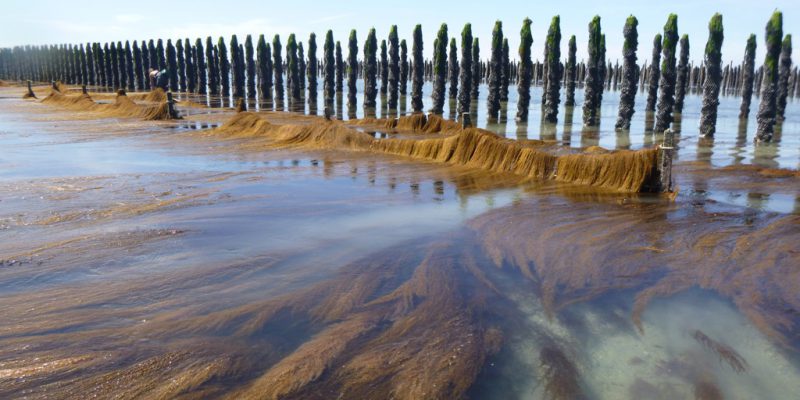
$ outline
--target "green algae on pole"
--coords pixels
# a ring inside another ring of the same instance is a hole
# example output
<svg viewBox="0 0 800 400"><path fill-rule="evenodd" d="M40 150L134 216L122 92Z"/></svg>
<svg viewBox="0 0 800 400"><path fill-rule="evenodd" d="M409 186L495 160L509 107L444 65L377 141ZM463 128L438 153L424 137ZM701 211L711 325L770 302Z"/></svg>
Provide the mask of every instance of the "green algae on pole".
<svg viewBox="0 0 800 400"><path fill-rule="evenodd" d="M589 24L588 59L586 66L586 74L585 91L583 109L583 122L585 126L595 126L599 125L599 109L600 105L599 100L600 92L604 83L603 77L601 75L601 65L605 62L601 60L602 46L601 21L600 16L595 16Z"/></svg>
<svg viewBox="0 0 800 400"><path fill-rule="evenodd" d="M227 46L223 37L220 37L217 44L217 62L219 66L219 75L221 87L221 94L226 98L230 96L230 73L231 67L228 58Z"/></svg>
<svg viewBox="0 0 800 400"><path fill-rule="evenodd" d="M525 18L520 33L520 43L518 53L520 60L517 84L518 92L518 108L516 116L516 120L522 122L528 120L528 113L530 101L530 89L532 77L532 71L531 48L533 41L531 30L531 25L532 21L528 18Z"/></svg>
<svg viewBox="0 0 800 400"><path fill-rule="evenodd" d="M392 25L390 29L388 40L389 44L388 89L388 108L392 110L396 109L398 103L399 79L400 71L399 40L396 25Z"/></svg>
<svg viewBox="0 0 800 400"><path fill-rule="evenodd" d="M705 81L703 85L703 95L700 122L700 136L713 136L716 129L717 112L719 103L720 82L722 77L721 62L721 49L724 38L722 16L718 13L714 15L709 23L709 37L705 49Z"/></svg>
<svg viewBox="0 0 800 400"><path fill-rule="evenodd" d="M558 110L560 99L560 85L562 73L560 62L561 53L560 52L561 39L560 24L560 16L553 16L548 32L545 46L547 50L547 57L545 61L546 65L547 81L544 91L545 101L543 118L545 122L552 123L557 122Z"/></svg>
<svg viewBox="0 0 800 400"><path fill-rule="evenodd" d="M300 73L301 75L307 72L308 82L308 96L309 100L313 101L317 99L317 95L318 83L317 79L318 73L317 47L316 40L316 36L313 32L309 34L308 47L308 58L307 71L301 68Z"/></svg>
<svg viewBox="0 0 800 400"><path fill-rule="evenodd" d="M660 80L660 63L662 48L662 37L660 33L655 35L653 43L652 58L649 71L648 72L648 93L645 110L648 112L654 112L656 106L659 82Z"/></svg>
<svg viewBox="0 0 800 400"><path fill-rule="evenodd" d="M257 73L259 97L262 100L268 100L272 98L272 60L271 50L265 39L265 35L261 34L258 39L256 52L257 64Z"/></svg>
<svg viewBox="0 0 800 400"><path fill-rule="evenodd" d="M348 110L351 115L357 106L356 103L357 86L358 62L357 56L358 50L357 37L357 33L354 28L350 33L348 40L347 76L348 94Z"/></svg>
<svg viewBox="0 0 800 400"><path fill-rule="evenodd" d="M471 102L470 89L472 82L472 42L473 40L471 28L471 23L466 23L462 31L461 38L460 84L460 91L458 95L458 111L461 116L470 112Z"/></svg>
<svg viewBox="0 0 800 400"><path fill-rule="evenodd" d="M577 74L576 61L576 54L577 48L575 35L572 35L569 40L568 45L568 52L567 61L565 67L565 75L566 91L565 106L570 107L575 106L575 91Z"/></svg>
<svg viewBox="0 0 800 400"><path fill-rule="evenodd" d="M423 107L422 94L422 90L424 74L423 43L422 28L418 23L413 30L412 55L412 84L411 101L412 109L415 113L422 112Z"/></svg>
<svg viewBox="0 0 800 400"><path fill-rule="evenodd" d="M302 89L300 85L300 81L301 73L298 58L298 46L296 40L295 34L290 34L287 40L286 52L287 72L287 89L289 93L289 100L294 103L294 106L298 106L298 103L302 101Z"/></svg>
<svg viewBox="0 0 800 400"><path fill-rule="evenodd" d="M681 114L683 109L685 96L689 83L689 51L690 47L688 35L684 34L680 40L680 52L678 64L676 84L675 95L675 102L673 110L675 114Z"/></svg>
<svg viewBox="0 0 800 400"><path fill-rule="evenodd" d="M445 90L447 78L447 57L448 35L448 26L444 23L440 26L434 46L434 53L433 68L434 76L432 92L432 107L431 111L435 114L442 114L446 94Z"/></svg>
<svg viewBox="0 0 800 400"><path fill-rule="evenodd" d="M375 29L371 27L364 45L363 73L364 85L364 102L365 114L368 109L374 109L376 105L377 87L377 41Z"/></svg>
<svg viewBox="0 0 800 400"><path fill-rule="evenodd" d="M761 83L761 95L757 119L757 128L756 141L761 142L770 142L773 136L777 110L776 109L777 98L778 68L780 54L782 50L782 45L781 41L783 37L782 22L782 12L775 11L766 26L765 38L766 48L766 54L762 72L763 76Z"/></svg>
<svg viewBox="0 0 800 400"><path fill-rule="evenodd" d="M458 90L459 70L458 57L456 39L451 37L450 41L448 69L449 85L449 99L457 99Z"/></svg>
<svg viewBox="0 0 800 400"><path fill-rule="evenodd" d="M197 79L197 93L203 95L207 93L207 80L206 73L205 54L202 40L198 37L195 42L194 50L195 54L194 53L196 71Z"/></svg>
<svg viewBox="0 0 800 400"><path fill-rule="evenodd" d="M672 114L674 105L675 86L677 77L676 64L676 47L679 39L677 15L671 13L664 27L664 31L662 49L662 60L659 98L655 126L655 132L662 133L671 125L673 118Z"/></svg>
<svg viewBox="0 0 800 400"><path fill-rule="evenodd" d="M742 66L742 102L740 108L739 119L745 119L749 118L750 108L754 86L755 66L755 59L757 44L756 39L756 35L752 34L748 38L745 50L744 60Z"/></svg>
<svg viewBox="0 0 800 400"><path fill-rule="evenodd" d="M471 60L472 58L472 75L471 96L473 99L477 99L479 94L479 88L482 76L482 73L480 57L480 49L479 40L476 36L473 40L472 53Z"/></svg>
<svg viewBox="0 0 800 400"><path fill-rule="evenodd" d="M638 46L638 21L636 17L632 15L627 18L623 31L624 38L623 51L623 55L622 80L620 90L620 99L619 110L615 128L619 130L626 130L630 129L631 119L635 111L634 105L637 88L637 83L639 79L639 70L636 53Z"/></svg>
<svg viewBox="0 0 800 400"><path fill-rule="evenodd" d="M335 47L332 30L328 30L325 38L323 50L324 70L324 76L323 87L325 104L332 104L335 96L336 65L335 56Z"/></svg>
<svg viewBox="0 0 800 400"><path fill-rule="evenodd" d="M789 93L790 87L791 67L792 63L791 59L792 47L791 34L787 34L784 38L782 45L779 61L779 67L776 104L776 115L777 121L783 121L785 118L785 110L787 102L787 97Z"/></svg>
<svg viewBox="0 0 800 400"><path fill-rule="evenodd" d="M502 72L502 45L503 39L502 22L498 20L495 24L492 35L491 49L489 70L488 87L488 91L487 106L490 120L497 120L500 107L500 96Z"/></svg>
<svg viewBox="0 0 800 400"><path fill-rule="evenodd" d="M508 41L508 37L504 37L503 40L502 52L501 61L501 69L502 73L501 78L500 100L506 102L504 101L508 101L509 87L511 75L510 52Z"/></svg>
<svg viewBox="0 0 800 400"><path fill-rule="evenodd" d="M251 99L255 98L256 87L255 80L256 73L255 54L252 37L249 33L246 37L244 48L245 65L247 81L246 86L247 94L246 92L247 98Z"/></svg>
<svg viewBox="0 0 800 400"><path fill-rule="evenodd" d="M273 72L275 91L275 97L278 101L282 101L284 98L283 64L282 55L282 48L280 36L276 34L273 38L272 44L273 66Z"/></svg>

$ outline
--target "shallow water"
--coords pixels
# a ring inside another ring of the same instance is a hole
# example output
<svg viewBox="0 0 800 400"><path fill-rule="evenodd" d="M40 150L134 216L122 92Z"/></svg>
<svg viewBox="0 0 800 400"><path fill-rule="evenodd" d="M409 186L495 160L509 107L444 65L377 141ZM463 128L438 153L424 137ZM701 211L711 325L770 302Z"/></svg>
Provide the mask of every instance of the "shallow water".
<svg viewBox="0 0 800 400"><path fill-rule="evenodd" d="M453 398L465 393L476 399L544 398L560 387L575 398L690 398L717 390L726 398L787 398L800 391L799 316L798 190L796 178L766 178L747 172L713 167L755 162L749 138L738 162L727 151L693 164L692 136L684 127L676 179L682 190L674 203L657 197L621 195L548 182L525 182L473 171L368 154L291 150L258 151L194 133L219 123L199 112L186 121L150 123L116 119L76 119L74 113L17 100L11 93L0 106L0 190L0 397L151 397L320 398L343 397ZM693 336L696 331L734 350L748 366L739 372ZM797 135L786 134L795 113L791 113L775 161L781 166L797 166ZM599 144L614 148L613 113L604 109ZM714 153L730 139L720 126ZM645 145L646 136L632 134L634 149Z"/></svg>

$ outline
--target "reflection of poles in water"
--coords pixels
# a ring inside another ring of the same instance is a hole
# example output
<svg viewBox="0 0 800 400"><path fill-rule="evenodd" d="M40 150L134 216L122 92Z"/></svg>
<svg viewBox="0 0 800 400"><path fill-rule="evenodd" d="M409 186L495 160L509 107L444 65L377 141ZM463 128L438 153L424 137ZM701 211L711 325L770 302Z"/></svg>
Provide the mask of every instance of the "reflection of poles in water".
<svg viewBox="0 0 800 400"><path fill-rule="evenodd" d="M455 98L449 98L448 104L449 110L448 119L452 121L455 121L457 117L457 99ZM402 107L401 113L404 113L404 108L406 107Z"/></svg>
<svg viewBox="0 0 800 400"><path fill-rule="evenodd" d="M540 140L551 140L553 141L557 140L557 125L554 123L547 123L543 117L540 124Z"/></svg>
<svg viewBox="0 0 800 400"><path fill-rule="evenodd" d="M748 208L759 210L763 209L765 205L769 200L769 194L764 193L750 192L747 195L746 204Z"/></svg>
<svg viewBox="0 0 800 400"><path fill-rule="evenodd" d="M710 163L713 156L714 138L713 136L698 136L697 151L697 161L706 163Z"/></svg>
<svg viewBox="0 0 800 400"><path fill-rule="evenodd" d="M645 111L645 132L652 133L654 130L655 116L654 112L649 111Z"/></svg>
<svg viewBox="0 0 800 400"><path fill-rule="evenodd" d="M572 127L573 123L574 106L566 106L565 109L565 116L563 132L562 139L562 144L565 146L571 146Z"/></svg>
<svg viewBox="0 0 800 400"><path fill-rule="evenodd" d="M340 90L338 91L337 91L335 96L336 110L336 118L339 120L343 120L343 94L341 90Z"/></svg>
<svg viewBox="0 0 800 400"><path fill-rule="evenodd" d="M737 134L737 138L735 144L733 159L733 165L739 165L744 160L744 156L745 148L747 144L747 132L748 118L740 118L738 125Z"/></svg>
<svg viewBox="0 0 800 400"><path fill-rule="evenodd" d="M584 125L581 131L581 147L584 148L592 146L599 146L599 127L596 127Z"/></svg>
<svg viewBox="0 0 800 400"><path fill-rule="evenodd" d="M793 213L796 214L800 214L800 194L798 194L795 199Z"/></svg>
<svg viewBox="0 0 800 400"><path fill-rule="evenodd" d="M502 136L506 136L508 121L508 105L506 101L501 102L498 124L499 122L498 133Z"/></svg>
<svg viewBox="0 0 800 400"><path fill-rule="evenodd" d="M516 134L517 140L527 140L528 138L528 123L525 121L517 121L516 130Z"/></svg>
<svg viewBox="0 0 800 400"><path fill-rule="evenodd" d="M616 149L630 149L631 145L630 138L630 129L616 129Z"/></svg>

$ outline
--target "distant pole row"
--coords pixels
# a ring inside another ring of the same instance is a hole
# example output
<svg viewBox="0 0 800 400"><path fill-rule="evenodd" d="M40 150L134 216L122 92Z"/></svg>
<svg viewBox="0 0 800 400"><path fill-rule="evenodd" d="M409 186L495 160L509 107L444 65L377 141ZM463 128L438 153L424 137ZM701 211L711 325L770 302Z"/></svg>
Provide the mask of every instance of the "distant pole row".
<svg viewBox="0 0 800 400"><path fill-rule="evenodd" d="M495 23L488 60L481 60L479 40L472 36L471 24L466 24L460 34L460 53L456 37L449 38L447 24L442 24L434 40L432 61L423 58L422 26L413 28L410 56L407 41L399 39L397 26L391 26L388 38L379 43L374 28L369 31L359 60L359 45L356 30L350 31L345 59L341 44L329 29L325 35L322 60L317 58L317 36L312 33L307 42L307 53L294 34L289 35L284 52L281 37L275 34L270 44L262 34L255 43L249 34L242 45L234 34L229 42L225 40L159 40L71 45L27 46L0 49L0 79L50 81L132 90L150 90L149 71L167 71L170 91L271 101L281 110L286 100L290 109L303 105L306 97L316 105L318 78L322 77L325 106L344 94L346 79L348 109L353 113L357 106L357 79L364 78L363 107L368 114L375 109L379 91L390 110L397 111L399 97L408 95L409 80L411 112L423 112L422 86L425 81L433 82L431 113L442 114L446 97L450 99L460 116L474 111L473 100L478 98L480 83L487 83L487 107L490 120L498 120L501 103L508 100L509 85L515 83L518 91L516 120L527 121L533 85L542 85L541 108L544 122L556 123L564 87L565 107L575 106L575 88L584 86L583 125L597 127L604 90L619 90L620 98L616 129L629 130L637 92L646 93L645 111L654 113L654 131L662 132L670 127L676 114L682 113L686 92L702 92L700 132L706 137L715 134L719 95L741 95L740 119L749 118L752 94L760 95L756 141L771 141L775 124L784 119L787 98L800 96L798 68L791 65L791 35L782 35L782 14L776 10L766 26L766 56L762 66L755 69L756 36L748 37L742 64L721 65L723 34L722 15L712 16L702 65L689 64L689 36L679 36L677 15L670 14L662 32L654 37L651 58L639 66L636 55L639 42L636 17L630 16L623 27L622 65L606 61L606 40L597 15L588 26L588 60L576 62L576 37L570 36L565 57L561 54L560 16L553 17L548 30L542 62L532 62L531 19L523 20L517 61L510 61L508 44L501 21Z"/></svg>

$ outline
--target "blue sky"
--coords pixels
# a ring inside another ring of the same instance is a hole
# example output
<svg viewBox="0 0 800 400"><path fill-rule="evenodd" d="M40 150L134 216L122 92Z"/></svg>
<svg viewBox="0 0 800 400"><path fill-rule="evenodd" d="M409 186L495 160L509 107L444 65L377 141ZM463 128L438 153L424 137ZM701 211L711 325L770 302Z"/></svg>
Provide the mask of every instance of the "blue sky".
<svg viewBox="0 0 800 400"><path fill-rule="evenodd" d="M483 55L487 55L494 21L501 19L514 56L518 42L521 20L527 16L533 20L534 58L542 58L544 40L551 16L560 15L564 50L569 35L575 34L578 42L578 59L585 56L587 24L595 14L602 16L602 26L607 38L608 58L612 61L619 58L622 45L622 29L626 17L631 14L638 17L640 38L639 59L649 58L653 36L661 30L670 12L678 14L680 34L689 33L692 59L700 62L707 37L707 22L716 11L723 14L725 30L723 59L740 63L746 39L751 32L758 36L758 60L762 59L764 25L774 9L784 12L784 31L791 34L794 27L800 27L800 0L648 0L510 1L489 0L435 1L406 0L399 2L373 1L308 1L304 0L276 1L239 0L235 1L172 1L162 0L112 1L60 0L5 0L0 11L0 48L22 44L77 43L162 38L229 37L236 32L243 41L245 34L281 34L282 38L293 32L305 41L311 31L322 37L331 28L337 40L345 41L351 29L357 29L360 47L370 27L375 27L380 38L385 38L391 25L396 23L401 37L410 41L410 34L415 24L423 24L425 55L431 55L433 38L441 23L448 23L450 36L459 35L464 23L471 21L474 35L480 38Z"/></svg>

